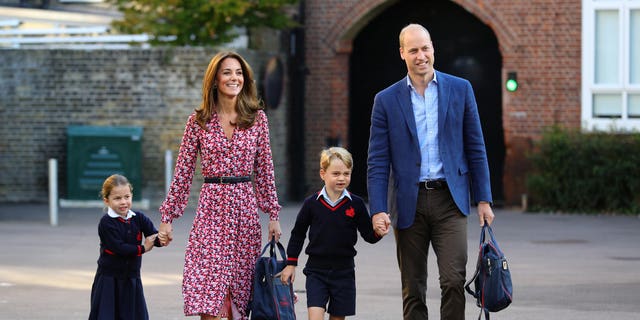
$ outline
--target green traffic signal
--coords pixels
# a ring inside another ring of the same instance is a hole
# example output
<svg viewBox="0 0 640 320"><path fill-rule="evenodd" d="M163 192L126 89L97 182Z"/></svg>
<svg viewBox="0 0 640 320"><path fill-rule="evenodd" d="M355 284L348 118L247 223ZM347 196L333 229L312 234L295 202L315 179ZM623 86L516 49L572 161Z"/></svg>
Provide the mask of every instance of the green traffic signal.
<svg viewBox="0 0 640 320"><path fill-rule="evenodd" d="M515 72L509 72L507 76L507 80L505 84L506 88L507 91L512 92L516 91L518 87L517 77L517 73Z"/></svg>

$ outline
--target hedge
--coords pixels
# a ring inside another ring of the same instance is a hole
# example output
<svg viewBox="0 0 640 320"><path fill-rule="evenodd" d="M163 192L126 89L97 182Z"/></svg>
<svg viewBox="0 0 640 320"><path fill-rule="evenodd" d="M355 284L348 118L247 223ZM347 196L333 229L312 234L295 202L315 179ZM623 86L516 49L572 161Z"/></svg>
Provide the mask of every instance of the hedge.
<svg viewBox="0 0 640 320"><path fill-rule="evenodd" d="M536 145L535 151L529 156L532 162L533 170L527 177L527 185L530 196L530 210L560 212L640 214L640 133L609 133L599 132L585 133L575 130L553 127L545 131L541 139Z"/></svg>

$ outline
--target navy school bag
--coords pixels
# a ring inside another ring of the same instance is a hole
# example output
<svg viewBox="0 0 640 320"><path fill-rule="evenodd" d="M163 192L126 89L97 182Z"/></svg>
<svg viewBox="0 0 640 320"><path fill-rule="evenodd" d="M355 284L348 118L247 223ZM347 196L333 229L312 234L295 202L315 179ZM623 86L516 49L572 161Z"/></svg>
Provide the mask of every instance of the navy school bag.
<svg viewBox="0 0 640 320"><path fill-rule="evenodd" d="M279 274L286 265L286 254L283 245L272 238L270 242L265 245L260 256L256 261L254 278L252 292L252 298L250 305L251 320L295 320L294 298L293 287L291 282L287 285L283 284ZM282 260L277 260L276 250L276 246L281 256ZM269 250L269 256L263 256L268 248Z"/></svg>
<svg viewBox="0 0 640 320"><path fill-rule="evenodd" d="M484 311L485 319L489 319L489 312L496 312L504 309L511 304L513 296L513 290L510 271L508 263L495 238L492 230L486 221L481 232L478 259L475 273L472 278L465 285L465 290L476 299L476 303L481 309L478 319L480 319ZM471 290L471 284L475 286Z"/></svg>

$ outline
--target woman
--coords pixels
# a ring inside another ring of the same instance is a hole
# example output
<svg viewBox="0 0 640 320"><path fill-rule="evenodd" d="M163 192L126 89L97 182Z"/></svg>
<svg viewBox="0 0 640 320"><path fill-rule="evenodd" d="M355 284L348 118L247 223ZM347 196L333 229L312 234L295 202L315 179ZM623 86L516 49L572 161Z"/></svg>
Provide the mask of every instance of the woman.
<svg viewBox="0 0 640 320"><path fill-rule="evenodd" d="M250 297L255 262L260 252L261 242L261 228L257 208L269 215L269 237L275 236L278 240L282 232L278 221L280 208L276 193L267 119L257 95L251 68L239 54L232 52L220 52L212 58L205 74L203 82L202 103L188 119L180 147L172 183L167 197L160 208L161 221L159 237L165 246L171 239L171 222L182 215L186 206L195 169L198 153L201 158L202 172L205 178L186 249L183 282L184 312L187 316L200 315L201 319L247 319L247 308Z"/></svg>

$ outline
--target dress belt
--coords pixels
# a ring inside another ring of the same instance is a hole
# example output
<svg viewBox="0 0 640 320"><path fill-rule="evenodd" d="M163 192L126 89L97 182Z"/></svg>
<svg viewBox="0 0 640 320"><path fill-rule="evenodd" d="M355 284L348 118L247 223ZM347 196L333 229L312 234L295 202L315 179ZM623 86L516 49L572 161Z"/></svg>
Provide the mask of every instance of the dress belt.
<svg viewBox="0 0 640 320"><path fill-rule="evenodd" d="M204 180L205 183L215 183L228 184L232 184L246 182L250 182L251 180L251 176L222 176L220 177L205 177Z"/></svg>
<svg viewBox="0 0 640 320"><path fill-rule="evenodd" d="M442 179L438 179L440 180L429 180L420 182L417 184L421 187L423 187L427 190L442 190L447 188L448 186L446 180Z"/></svg>

